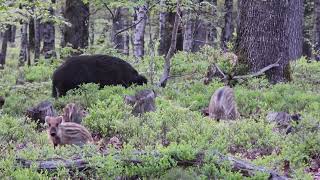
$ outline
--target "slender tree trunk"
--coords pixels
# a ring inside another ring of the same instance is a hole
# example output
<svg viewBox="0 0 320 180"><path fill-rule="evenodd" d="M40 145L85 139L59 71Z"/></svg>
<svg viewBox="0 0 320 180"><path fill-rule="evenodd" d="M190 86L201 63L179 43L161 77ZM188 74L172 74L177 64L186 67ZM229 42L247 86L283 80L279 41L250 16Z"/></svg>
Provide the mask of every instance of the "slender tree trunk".
<svg viewBox="0 0 320 180"><path fill-rule="evenodd" d="M66 43L70 43L74 49L82 48L86 48L88 46L89 32L89 4L85 4L80 0L66 0L66 2L64 12L64 16L72 25L71 27L67 26L65 26L63 37L64 37L64 42Z"/></svg>
<svg viewBox="0 0 320 180"><path fill-rule="evenodd" d="M38 61L40 57L40 44L41 46L40 35L41 32L40 27L40 19L37 19L37 17L34 21L34 61L35 63L38 62Z"/></svg>
<svg viewBox="0 0 320 180"><path fill-rule="evenodd" d="M134 56L138 58L142 58L144 55L144 40L145 30L147 18L147 6L145 5L138 7L138 10L136 24L137 22L141 22L140 23L136 25L135 29L134 38Z"/></svg>
<svg viewBox="0 0 320 180"><path fill-rule="evenodd" d="M315 32L315 50L316 54L315 55L315 59L318 61L320 61L320 0L315 0L314 3L316 4L314 4L315 20L314 18L315 29L314 34Z"/></svg>
<svg viewBox="0 0 320 180"><path fill-rule="evenodd" d="M55 37L56 39L55 32L55 25L53 21L52 20L45 22L43 25L42 32L43 46L42 51L44 55L45 59L49 59L53 57L56 57L55 46ZM49 9L49 13L52 15L54 15L54 11L53 7L50 7ZM55 0L51 0L51 1L53 4L57 2Z"/></svg>
<svg viewBox="0 0 320 180"><path fill-rule="evenodd" d="M173 28L171 40L171 44L168 52L165 58L164 71L159 83L159 84L161 87L165 87L170 74L171 64L171 59L173 56L177 46L177 39L180 23L180 14L181 16L180 7L180 0L177 0L176 6L176 11L175 20Z"/></svg>
<svg viewBox="0 0 320 180"><path fill-rule="evenodd" d="M212 20L211 20L208 26L210 28L209 31L208 38L209 46L210 44L213 48L215 46L215 42L217 38L217 33L216 22L215 22ZM212 0L212 13L213 19L217 19L217 14L216 10L217 6L217 0Z"/></svg>
<svg viewBox="0 0 320 180"><path fill-rule="evenodd" d="M8 26L10 27L9 30L10 28L8 39L9 37L8 41L11 43L14 43L15 42L16 34L16 26L12 25Z"/></svg>
<svg viewBox="0 0 320 180"><path fill-rule="evenodd" d="M4 68L4 66L6 62L7 46L8 41L10 37L9 37L11 29L10 30L10 26L7 26L8 29L6 29L3 35L2 40L1 48L0 57L0 68Z"/></svg>
<svg viewBox="0 0 320 180"><path fill-rule="evenodd" d="M93 19L90 19L90 32L89 41L91 46L93 46L95 41L95 23Z"/></svg>
<svg viewBox="0 0 320 180"><path fill-rule="evenodd" d="M312 33L313 27L312 23L310 23L312 20L312 16L314 12L313 8L311 1L313 0L305 0L304 3L304 15L303 40L303 55L305 56L309 59L311 59L313 55L312 52ZM314 2L316 2L315 0Z"/></svg>
<svg viewBox="0 0 320 180"><path fill-rule="evenodd" d="M238 30L238 34L236 48L240 63L248 65L249 71L256 72L269 65L278 62L280 66L273 68L265 73L267 76L271 83L276 83L290 80L291 78L289 62L289 36L287 32L289 20L289 5L286 0L270 0L266 1L248 0L239 0L240 21L240 25Z"/></svg>
<svg viewBox="0 0 320 180"><path fill-rule="evenodd" d="M190 11L190 10L185 13L185 16L187 16L186 21L184 26L184 30L183 47L183 51L190 52L191 52L193 45L193 37L195 25L194 18L193 20L192 15Z"/></svg>
<svg viewBox="0 0 320 180"><path fill-rule="evenodd" d="M29 24L25 22L25 23L22 24L21 31L21 40L20 45L19 62L19 66L23 66L28 59L29 61L29 51L30 47L29 49L28 38L28 30Z"/></svg>
<svg viewBox="0 0 320 180"><path fill-rule="evenodd" d="M227 51L227 45L230 41L232 37L233 30L232 21L233 4L233 0L225 0L225 14L224 18L225 22L224 26L222 30L221 39L221 48L223 51Z"/></svg>
<svg viewBox="0 0 320 180"><path fill-rule="evenodd" d="M289 20L288 32L289 36L289 59L291 60L295 60L299 59L302 55L303 43L303 0L293 0L289 1L289 16L288 14Z"/></svg>
<svg viewBox="0 0 320 180"><path fill-rule="evenodd" d="M168 14L165 9L164 11L163 9L167 7L166 6L165 0L161 0L160 3L161 10L159 16L159 35L160 43L158 51L159 54L162 55L166 54L167 50L168 36L167 32L168 34L167 28L168 30L166 23L167 23L166 21Z"/></svg>

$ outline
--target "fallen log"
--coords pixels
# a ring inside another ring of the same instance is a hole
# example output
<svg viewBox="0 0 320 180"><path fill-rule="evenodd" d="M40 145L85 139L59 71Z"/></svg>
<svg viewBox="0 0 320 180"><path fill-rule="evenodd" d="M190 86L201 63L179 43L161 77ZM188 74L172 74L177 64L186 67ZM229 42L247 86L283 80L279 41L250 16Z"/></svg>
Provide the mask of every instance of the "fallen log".
<svg viewBox="0 0 320 180"><path fill-rule="evenodd" d="M86 160L82 158L68 159L55 158L46 160L39 160L33 161L20 158L17 158L16 161L19 166L25 168L36 167L40 171L48 170L46 171L51 172L57 171L57 169L63 167L70 170L75 169L82 171L88 169L93 169ZM243 160L238 159L234 157L225 155L215 151L211 151L211 154L217 156L216 166L223 166L226 162L230 164L233 172L240 172L244 176L249 177L253 176L258 172L269 174L269 179L274 180L284 180L289 179L275 171L266 168L261 166L257 166ZM182 167L193 166L197 166L201 165L205 163L205 155L210 154L201 152L197 154L196 158L192 160L183 160L177 157L173 156L171 158L176 161L178 166L184 166ZM143 161L137 158L132 159L123 159L121 160L130 164L138 165L139 164L143 164ZM147 155L147 153L142 151L138 151L133 153L135 155ZM161 154L156 152L151 154L153 156L161 156ZM120 158L119 154L116 154L117 158Z"/></svg>

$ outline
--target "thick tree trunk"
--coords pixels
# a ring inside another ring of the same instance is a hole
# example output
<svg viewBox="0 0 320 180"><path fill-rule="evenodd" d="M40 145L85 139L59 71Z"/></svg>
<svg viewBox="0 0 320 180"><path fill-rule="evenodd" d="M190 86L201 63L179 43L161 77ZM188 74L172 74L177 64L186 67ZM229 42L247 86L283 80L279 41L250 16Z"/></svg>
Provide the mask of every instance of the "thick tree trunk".
<svg viewBox="0 0 320 180"><path fill-rule="evenodd" d="M209 33L208 32L208 27L206 23L202 20L198 18L197 19L195 23L195 26L193 42L192 52L195 52L200 50L200 48L206 44L207 44L207 38Z"/></svg>
<svg viewBox="0 0 320 180"><path fill-rule="evenodd" d="M23 23L21 29L21 40L20 45L19 62L19 66L23 66L25 63L25 62L29 60L29 51L28 34L28 27L29 27L28 23Z"/></svg>
<svg viewBox="0 0 320 180"><path fill-rule="evenodd" d="M40 57L40 44L41 46L40 36L41 32L40 27L40 19L35 19L34 22L34 61L35 63L38 62L38 61Z"/></svg>
<svg viewBox="0 0 320 180"><path fill-rule="evenodd" d="M227 51L227 45L230 41L232 37L233 30L232 21L233 1L233 0L225 0L225 14L224 18L225 22L224 26L222 30L221 39L221 48L223 51Z"/></svg>
<svg viewBox="0 0 320 180"><path fill-rule="evenodd" d="M64 16L72 25L71 27L67 26L65 26L63 37L64 37L64 42L66 43L70 43L74 49L83 48L87 47L88 45L89 33L89 4L85 4L80 0L66 0L66 2L64 10Z"/></svg>
<svg viewBox="0 0 320 180"><path fill-rule="evenodd" d="M180 18L181 14L180 9L180 0L177 0L176 6L176 11L175 20L172 32L171 42L170 47L167 54L166 54L164 67L164 71L160 80L159 84L161 87L165 87L170 74L171 64L171 58L173 57L175 50L176 52L177 44L178 34L180 23Z"/></svg>
<svg viewBox="0 0 320 180"><path fill-rule="evenodd" d="M138 58L142 58L144 55L144 40L145 30L147 18L147 6L145 5L138 7L137 19L136 22L141 22L136 25L134 35L134 56Z"/></svg>
<svg viewBox="0 0 320 180"><path fill-rule="evenodd" d="M303 0L293 0L289 1L289 3L290 8L288 18L289 16L289 24L288 28L289 40L289 59L291 60L295 60L299 59L302 55L303 43Z"/></svg>
<svg viewBox="0 0 320 180"><path fill-rule="evenodd" d="M286 0L270 0L266 1L246 0L239 0L239 13L240 11L238 34L236 46L237 54L239 58L239 62L248 66L249 70L253 72L256 72L265 67L278 61L280 66L272 68L272 69L266 72L268 78L272 83L276 83L290 80L289 51L289 39L287 31L289 20L289 5Z"/></svg>
<svg viewBox="0 0 320 180"><path fill-rule="evenodd" d="M43 25L42 32L43 46L42 51L44 55L45 59L49 59L53 57L56 57L55 46L55 27L54 22L50 20L50 21L44 23ZM51 6L49 9L49 13L52 15L54 15L54 10ZM53 0L50 2L54 3L57 1Z"/></svg>
<svg viewBox="0 0 320 180"><path fill-rule="evenodd" d="M7 47L8 41L10 37L9 38L10 32L11 30L9 26L8 27L7 25L8 29L6 29L3 35L2 40L1 46L0 59L0 68L4 68L5 62L6 61Z"/></svg>
<svg viewBox="0 0 320 180"><path fill-rule="evenodd" d="M314 34L315 32L315 50L316 54L315 55L315 59L318 61L320 61L320 0L315 0L314 3L314 7L315 17L314 21L315 29Z"/></svg>

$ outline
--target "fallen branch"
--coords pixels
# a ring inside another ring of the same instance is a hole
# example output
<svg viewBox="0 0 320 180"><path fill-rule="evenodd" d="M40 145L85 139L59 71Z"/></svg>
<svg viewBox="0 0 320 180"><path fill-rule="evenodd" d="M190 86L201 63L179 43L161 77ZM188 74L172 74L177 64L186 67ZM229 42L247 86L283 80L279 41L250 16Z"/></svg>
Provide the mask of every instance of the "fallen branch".
<svg viewBox="0 0 320 180"><path fill-rule="evenodd" d="M269 179L280 180L285 180L289 178L283 176L276 172L260 166L257 166L245 161L237 159L234 157L224 155L216 151L211 151L208 153L203 152L198 154L195 159L191 160L183 160L174 156L170 158L174 159L177 163L177 165L185 167L190 166L202 166L205 162L205 155L209 154L217 156L218 160L216 162L216 166L221 167L219 166L223 166L227 163L231 164L232 171L239 172L244 176L250 177L255 175L258 172L269 174ZM39 160L33 161L17 158L16 160L19 165L24 168L36 167L40 171L48 170L46 171L52 172L56 171L60 168L63 167L67 169L77 169L81 171L94 168L89 166L89 163L85 159L81 158L74 159L68 160L57 158L45 160ZM122 159L122 161L132 164L136 165L143 164L143 161L137 158L132 159ZM138 151L131 154L138 155L148 155L146 152ZM156 152L149 154L152 156L161 157L161 154ZM120 158L119 153L114 156L118 156Z"/></svg>
<svg viewBox="0 0 320 180"><path fill-rule="evenodd" d="M281 66L277 63L275 63L270 65L269 65L265 67L259 71L255 73L247 75L239 76L234 76L233 79L243 79L255 77L262 75L263 73L275 67Z"/></svg>

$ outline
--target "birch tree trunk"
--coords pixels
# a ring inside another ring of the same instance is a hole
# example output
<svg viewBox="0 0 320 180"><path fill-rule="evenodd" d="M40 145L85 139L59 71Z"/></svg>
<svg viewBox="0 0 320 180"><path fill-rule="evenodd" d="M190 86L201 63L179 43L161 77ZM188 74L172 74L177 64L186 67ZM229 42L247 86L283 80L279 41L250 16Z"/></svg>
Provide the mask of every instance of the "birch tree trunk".
<svg viewBox="0 0 320 180"><path fill-rule="evenodd" d="M222 30L221 39L221 48L224 52L227 51L227 45L230 41L232 37L233 30L232 21L233 1L233 0L225 0L225 14L224 18L225 22L224 26Z"/></svg>
<svg viewBox="0 0 320 180"><path fill-rule="evenodd" d="M286 0L270 0L266 1L248 0L239 0L239 10L240 12L238 34L236 46L237 54L239 58L239 62L248 66L249 70L253 72L256 72L269 65L278 62L280 66L273 68L266 72L267 77L271 83L277 83L291 80L289 61L289 36L287 32L289 17L289 5Z"/></svg>
<svg viewBox="0 0 320 180"><path fill-rule="evenodd" d="M147 7L148 6L144 5L140 7L138 7L137 19L135 23L139 22L141 22L136 25L134 35L134 56L137 58L142 58L144 55L144 40L145 30L147 18Z"/></svg>
<svg viewBox="0 0 320 180"><path fill-rule="evenodd" d="M55 37L56 39L55 32L55 26L54 22L50 20L50 21L44 23L43 26L42 30L43 34L42 33L43 45L42 52L43 52L45 59L49 59L53 57L56 57L55 46ZM49 9L49 11L50 15L54 15L54 10L51 6ZM55 0L51 0L51 1L54 5L56 2Z"/></svg>

